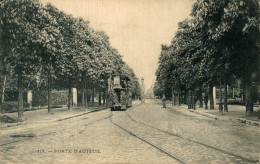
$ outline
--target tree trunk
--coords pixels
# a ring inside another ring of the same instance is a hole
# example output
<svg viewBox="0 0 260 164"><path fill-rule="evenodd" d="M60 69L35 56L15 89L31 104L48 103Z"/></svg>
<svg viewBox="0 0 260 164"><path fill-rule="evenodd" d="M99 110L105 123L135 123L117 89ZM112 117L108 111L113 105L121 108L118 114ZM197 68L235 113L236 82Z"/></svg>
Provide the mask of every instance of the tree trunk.
<svg viewBox="0 0 260 164"><path fill-rule="evenodd" d="M203 108L203 103L202 94L202 90L200 86L199 88L199 97L200 103L199 107L202 108Z"/></svg>
<svg viewBox="0 0 260 164"><path fill-rule="evenodd" d="M106 91L104 89L103 94L103 105L105 105L106 99Z"/></svg>
<svg viewBox="0 0 260 164"><path fill-rule="evenodd" d="M174 96L173 87L172 88L172 106L176 105L175 104Z"/></svg>
<svg viewBox="0 0 260 164"><path fill-rule="evenodd" d="M4 78L2 90L1 103L2 105L4 102L5 96L5 92L6 82L7 78L5 74L4 77Z"/></svg>
<svg viewBox="0 0 260 164"><path fill-rule="evenodd" d="M95 89L93 87L92 92L92 106L94 106L94 99L95 93Z"/></svg>
<svg viewBox="0 0 260 164"><path fill-rule="evenodd" d="M101 90L99 88L99 106L101 106Z"/></svg>
<svg viewBox="0 0 260 164"><path fill-rule="evenodd" d="M105 103L106 107L108 107L108 101L109 103L108 99L109 99L108 93L109 95L109 90L107 88L106 92L106 96L105 94L106 98L105 97L106 101Z"/></svg>
<svg viewBox="0 0 260 164"><path fill-rule="evenodd" d="M85 108L86 104L85 106L86 102L85 91L86 90L82 88L82 98L81 102L82 100L81 107L84 108Z"/></svg>
<svg viewBox="0 0 260 164"><path fill-rule="evenodd" d="M210 105L210 109L214 109L214 104L213 91L213 86L214 85L210 84L209 93Z"/></svg>
<svg viewBox="0 0 260 164"><path fill-rule="evenodd" d="M224 111L227 112L228 112L228 105L227 102L228 104L227 99L227 85L225 85L224 92Z"/></svg>
<svg viewBox="0 0 260 164"><path fill-rule="evenodd" d="M48 99L48 113L51 113L51 109L50 96L50 84L51 86L50 81L50 70L48 73L48 78L47 76L48 80L47 78L48 84L48 97L47 95Z"/></svg>
<svg viewBox="0 0 260 164"><path fill-rule="evenodd" d="M176 105L176 96L174 92L173 95L173 105Z"/></svg>
<svg viewBox="0 0 260 164"><path fill-rule="evenodd" d="M178 91L177 95L178 93L178 103L177 101L179 107L181 105L180 102L180 92Z"/></svg>
<svg viewBox="0 0 260 164"><path fill-rule="evenodd" d="M81 85L82 89L82 99L81 106L84 107L85 107L85 79L86 78L82 77L82 81Z"/></svg>
<svg viewBox="0 0 260 164"><path fill-rule="evenodd" d="M191 109L192 107L192 101L191 103L192 99L191 91L189 89L188 94L188 109Z"/></svg>
<svg viewBox="0 0 260 164"><path fill-rule="evenodd" d="M245 85L245 93L246 109L246 113L251 114L253 113L253 105L252 94L250 82L251 82L248 78L244 81L246 82Z"/></svg>
<svg viewBox="0 0 260 164"><path fill-rule="evenodd" d="M87 108L89 105L89 99L88 92L89 94L87 87L85 89L85 107Z"/></svg>
<svg viewBox="0 0 260 164"><path fill-rule="evenodd" d="M72 88L70 86L69 88L68 101L68 110L72 109L71 108L71 101L72 95L71 97L72 93Z"/></svg>
<svg viewBox="0 0 260 164"><path fill-rule="evenodd" d="M223 109L222 96L222 87L221 78L220 81L220 85L219 92L220 92L219 99L219 112L223 114Z"/></svg>
<svg viewBox="0 0 260 164"><path fill-rule="evenodd" d="M192 109L196 110L194 109L196 109L196 104L194 96L195 96L195 92L193 90L192 92Z"/></svg>
<svg viewBox="0 0 260 164"><path fill-rule="evenodd" d="M22 72L18 73L18 119L23 120L23 93L22 78L21 80L22 76L21 73Z"/></svg>
<svg viewBox="0 0 260 164"><path fill-rule="evenodd" d="M81 107L85 107L85 90L82 86L82 100Z"/></svg>
<svg viewBox="0 0 260 164"><path fill-rule="evenodd" d="M184 96L184 104L188 105L186 104L188 104L187 101L187 91L185 91Z"/></svg>

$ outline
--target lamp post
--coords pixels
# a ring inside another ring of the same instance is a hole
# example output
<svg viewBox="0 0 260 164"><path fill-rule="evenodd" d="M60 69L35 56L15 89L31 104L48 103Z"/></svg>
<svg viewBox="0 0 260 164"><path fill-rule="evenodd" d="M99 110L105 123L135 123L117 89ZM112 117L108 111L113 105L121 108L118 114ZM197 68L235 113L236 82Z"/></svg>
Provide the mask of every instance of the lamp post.
<svg viewBox="0 0 260 164"><path fill-rule="evenodd" d="M144 95L145 97L144 90L144 79L143 76L141 80L142 82L142 92L141 97L142 95L141 99L141 103L144 104L145 102L145 100Z"/></svg>

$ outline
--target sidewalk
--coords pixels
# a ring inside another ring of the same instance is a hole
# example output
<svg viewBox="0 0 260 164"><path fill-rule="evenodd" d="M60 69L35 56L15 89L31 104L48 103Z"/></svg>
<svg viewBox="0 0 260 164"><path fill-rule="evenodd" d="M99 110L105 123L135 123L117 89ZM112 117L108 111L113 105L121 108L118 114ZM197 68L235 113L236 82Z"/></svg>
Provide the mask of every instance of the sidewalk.
<svg viewBox="0 0 260 164"><path fill-rule="evenodd" d="M187 105L182 104L181 106L177 106L177 105L171 107L176 107L187 110L190 112L191 112L208 117L214 119L222 120L226 120L239 121L239 122L249 124L249 125L260 126L260 119L257 118L257 113L259 109L260 111L259 107L254 107L254 115L252 116L246 116L245 110L245 106L241 105L228 105L228 112L223 112L223 114L220 113L218 109L218 106L214 106L214 110L210 110L210 109L205 110L205 108L199 108L198 104L197 106L196 104L196 110L190 109L188 109ZM169 103L168 106L171 106L171 103Z"/></svg>
<svg viewBox="0 0 260 164"><path fill-rule="evenodd" d="M50 113L49 114L47 109L42 109L30 111L25 111L24 114L24 121L22 122L17 122L18 118L18 114L17 112L13 113L8 113L0 114L0 117L4 116L8 119L10 118L15 123L1 122L0 123L0 129L3 130L15 128L19 127L23 127L35 124L41 124L60 121L87 114L88 113L106 109L110 108L103 105L99 106L97 106L84 108L78 107L74 107L70 110L69 111L67 107L65 108L52 108ZM135 105L140 104L140 101L133 101L132 104ZM22 125L24 126L19 126Z"/></svg>
<svg viewBox="0 0 260 164"><path fill-rule="evenodd" d="M67 109L69 108L55 108L51 109L51 114L50 112L49 114L47 109L43 109L31 111L25 111L24 114L24 121L20 122L17 122L18 116L18 113L8 113L0 114L1 118L2 116L6 116L16 121L15 123L7 123L1 122L1 130L10 129L19 127L27 127L28 125L45 123L52 122L60 121L79 116L92 112L97 111L108 108L104 106L100 106L98 107L89 107L85 109L84 108L76 107L75 107L70 110Z"/></svg>

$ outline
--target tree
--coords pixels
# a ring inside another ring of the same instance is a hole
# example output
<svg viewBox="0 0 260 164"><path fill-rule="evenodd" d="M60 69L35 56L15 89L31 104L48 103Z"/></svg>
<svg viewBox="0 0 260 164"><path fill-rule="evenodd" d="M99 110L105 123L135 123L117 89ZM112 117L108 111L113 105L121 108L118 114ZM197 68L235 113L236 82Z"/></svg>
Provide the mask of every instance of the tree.
<svg viewBox="0 0 260 164"><path fill-rule="evenodd" d="M59 10L50 4L46 5L47 10L52 16L56 18L61 35L63 40L61 46L62 52L59 56L59 64L55 67L56 83L56 87L63 88L68 88L69 93L68 98L68 109L71 109L72 103L71 105L72 99L72 87L75 87L79 85L78 83L80 74L78 63L79 56L83 53L84 47L89 45L84 45L84 41L85 41L88 34L86 34L88 28L88 22L86 22L82 19L76 19L71 16L59 11Z"/></svg>
<svg viewBox="0 0 260 164"><path fill-rule="evenodd" d="M200 22L201 29L205 28L207 32L205 35L206 41L213 47L215 47L217 53L212 53L216 55L211 57L211 68L208 70L213 70L212 67L217 68L220 74L214 73L214 74L219 76L225 83L230 80L226 77L233 77L228 75L234 75L241 78L245 80L246 100L246 112L252 112L253 108L250 90L252 81L251 76L253 72L256 72L258 60L259 60L257 53L258 51L258 46L257 44L259 39L255 34L259 32L257 25L257 21L259 17L259 8L258 3L254 0L245 1L243 0L235 0L223 1L219 0L217 1L197 1L194 6L192 15L197 19L202 21Z"/></svg>
<svg viewBox="0 0 260 164"><path fill-rule="evenodd" d="M59 32L57 28L55 28L55 20L48 14L40 3L36 0L29 1L23 0L19 1L3 1L1 4L1 27L3 34L2 39L2 43L4 48L3 53L3 58L14 68L14 72L18 75L18 81L19 99L18 103L19 108L18 117L22 119L23 115L23 99L22 97L23 89L25 85L24 80L24 76L29 75L36 74L37 71L39 71L42 63L47 61L51 61L55 59L55 55L57 51L56 47L53 45L59 40L55 38Z"/></svg>
<svg viewBox="0 0 260 164"><path fill-rule="evenodd" d="M197 0L192 9L191 15L191 19L187 19L179 23L179 28L172 41L170 48L163 48L159 60L159 66L156 73L158 84L167 91L170 84L178 88L178 83L183 85L179 88L193 90L206 84L210 86L210 93L211 109L213 106L212 86L216 85L220 86L221 91L223 83L225 87L232 81L233 76L241 78L245 80L246 100L246 111L252 111L253 108L251 92L252 88L252 76L257 71L259 62L258 51L258 44L259 39L257 34L259 30L257 26L257 21L259 17L259 10L258 3L254 0L245 1L243 0L231 0L225 1L219 0L213 1L201 0ZM225 109L227 112L227 98L225 95ZM220 100L220 111L222 111L222 97Z"/></svg>
<svg viewBox="0 0 260 164"><path fill-rule="evenodd" d="M111 47L108 36L103 31L95 31L89 27L89 22L85 21L81 18L75 18L60 11L49 3L45 7L37 0L1 1L0 20L1 41L0 64L0 73L6 77L13 76L12 71L18 78L19 102L19 108L18 117L22 118L23 115L22 94L24 88L31 88L35 87L42 88L48 87L48 112L51 112L50 95L51 85L57 88L69 88L68 105L69 110L71 106L71 91L72 87L83 87L83 102L86 101L84 97L86 86L105 91L107 87L107 78L112 74L121 73L128 74L131 80L131 87L133 91L134 85L139 85L132 70L123 62L122 57L117 50ZM7 86L7 77L1 80L1 95L3 95ZM3 100L5 96L1 96Z"/></svg>

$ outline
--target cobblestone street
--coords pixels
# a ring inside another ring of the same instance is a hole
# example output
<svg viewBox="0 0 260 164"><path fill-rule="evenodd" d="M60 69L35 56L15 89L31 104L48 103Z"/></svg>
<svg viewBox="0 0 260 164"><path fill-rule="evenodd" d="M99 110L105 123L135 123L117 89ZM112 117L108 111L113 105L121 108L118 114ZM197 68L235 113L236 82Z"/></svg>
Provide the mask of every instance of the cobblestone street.
<svg viewBox="0 0 260 164"><path fill-rule="evenodd" d="M172 107L162 108L161 102L157 100L151 100L142 105L140 104L135 105L126 111L115 111L105 110L84 115L60 121L52 122L37 127L29 128L26 130L14 131L15 129L3 129L1 135L1 163L256 163L259 158L260 136L259 127L252 126L230 121L221 121L202 116L188 111ZM15 137L15 134L29 134L33 137Z"/></svg>

